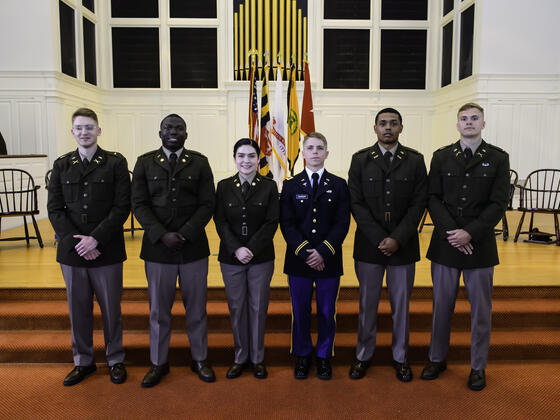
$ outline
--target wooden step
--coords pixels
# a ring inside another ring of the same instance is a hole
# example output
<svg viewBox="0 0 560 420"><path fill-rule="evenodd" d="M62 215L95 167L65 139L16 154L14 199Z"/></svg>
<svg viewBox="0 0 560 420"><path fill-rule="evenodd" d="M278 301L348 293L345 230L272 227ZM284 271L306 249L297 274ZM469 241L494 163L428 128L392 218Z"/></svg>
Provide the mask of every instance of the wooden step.
<svg viewBox="0 0 560 420"><path fill-rule="evenodd" d="M493 301L493 330L501 330L560 329L560 299L537 299L527 300L510 299ZM66 300L53 301L5 301L0 306L0 330L70 330L70 324ZM123 315L123 326L125 330L147 330L149 326L149 308L147 302L133 301L123 301L121 306ZM267 332L289 332L291 327L291 305L289 301L272 300L269 306L267 321ZM421 300L412 300L410 307L410 325L412 331L431 331L432 305L431 301ZM209 301L207 306L209 332L227 332L231 331L228 307L225 302ZM356 330L358 322L358 301L340 300L337 306L337 328L339 332L352 332ZM467 331L470 327L470 307L468 301L461 299L457 301L452 327L455 331ZM378 331L392 331L392 322L389 302L381 300L378 310ZM185 330L185 311L181 301L176 301L172 310L172 329L177 330ZM102 321L99 306L94 303L94 329L102 329ZM313 316L313 326L317 317Z"/></svg>
<svg viewBox="0 0 560 420"><path fill-rule="evenodd" d="M69 331L45 331L3 332L0 336L0 362L23 363L72 362L71 336ZM555 331L529 331L519 334L503 331L497 331L492 333L489 355L489 360L558 360L558 348L560 348L560 334ZM149 365L149 335L147 331L127 331L123 337L127 363L138 365ZM273 365L293 364L293 359L289 356L290 340L290 333L268 333L265 337L266 354L265 358L267 363ZM210 333L208 338L209 350L209 360L216 365L229 365L233 358L233 340L230 333ZM185 365L190 363L190 354L187 336L184 332L174 331L170 340L169 362L174 365ZM337 333L335 343L335 354L334 362L338 364L350 364L354 356L356 341L356 333ZM453 332L451 338L451 345L447 361L454 362L468 362L470 355L470 332ZM411 363L424 363L427 357L430 337L428 332L411 332L408 357ZM372 362L376 364L388 364L392 361L391 350L391 333L380 331L377 335L377 346ZM103 335L101 331L94 331L94 344L97 363L104 361Z"/></svg>

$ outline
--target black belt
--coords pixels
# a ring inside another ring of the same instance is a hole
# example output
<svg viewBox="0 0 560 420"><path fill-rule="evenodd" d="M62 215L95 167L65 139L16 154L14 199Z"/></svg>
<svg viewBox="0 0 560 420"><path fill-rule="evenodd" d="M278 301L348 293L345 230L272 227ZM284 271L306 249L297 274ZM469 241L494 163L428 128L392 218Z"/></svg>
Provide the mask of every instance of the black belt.
<svg viewBox="0 0 560 420"><path fill-rule="evenodd" d="M465 209L461 207L451 207L447 206L448 210L456 217L478 217L480 214L480 212L473 209Z"/></svg>
<svg viewBox="0 0 560 420"><path fill-rule="evenodd" d="M384 219L386 223L390 223L391 221L391 212L384 212Z"/></svg>

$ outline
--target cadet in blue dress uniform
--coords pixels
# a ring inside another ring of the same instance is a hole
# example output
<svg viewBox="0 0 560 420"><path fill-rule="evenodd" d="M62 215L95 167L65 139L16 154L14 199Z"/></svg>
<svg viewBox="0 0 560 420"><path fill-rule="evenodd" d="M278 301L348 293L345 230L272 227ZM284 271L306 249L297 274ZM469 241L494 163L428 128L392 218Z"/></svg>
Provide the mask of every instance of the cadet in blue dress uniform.
<svg viewBox="0 0 560 420"><path fill-rule="evenodd" d="M384 108L376 115L374 129L378 139L376 144L354 154L349 172L349 184L352 212L357 225L354 247L355 270L360 284L360 307L356 358L350 369L349 376L354 379L361 379L365 374L376 345L376 325L377 311L385 273L392 315L393 328L392 355L397 378L405 382L412 381L412 372L407 361L409 333L409 303L415 275L415 263L420 257L417 227L427 203L427 174L423 156L418 152L399 143L398 139L403 127L401 114L393 108Z"/></svg>
<svg viewBox="0 0 560 420"><path fill-rule="evenodd" d="M311 302L314 284L316 291L318 326L318 336L315 350L317 361L317 376L322 379L330 379L332 375L330 360L334 352L336 302L340 283L340 277L343 273L342 256L342 243L348 232L350 219L349 194L347 184L343 179L324 170L324 162L328 155L326 138L321 133L310 133L304 140L302 153L307 165L305 170L283 184L280 208L280 228L287 243L284 270L288 277L293 309L292 336L292 354L298 357L293 375L300 380L308 376L313 348L310 334Z"/></svg>
<svg viewBox="0 0 560 420"><path fill-rule="evenodd" d="M60 264L65 282L72 330L72 345L75 367L63 381L66 386L74 385L96 370L93 345L93 295L95 294L101 309L107 361L110 367L111 382L120 383L126 381L126 371L123 363L125 355L122 343L122 332L121 299L123 279L123 262L126 258L123 230L123 225L130 212L130 180L126 159L118 153L102 150L97 144L97 139L101 132L95 112L86 108L79 108L72 116L72 133L78 145L78 149L59 158L54 163L49 186L47 208L50 221L60 240L57 249L57 260Z"/></svg>
<svg viewBox="0 0 560 420"><path fill-rule="evenodd" d="M433 293L432 333L429 354L429 362L422 372L422 379L436 379L446 368L446 358L449 347L451 325L461 272L471 307L471 371L467 386L473 390L481 390L486 386L485 373L490 340L492 304L491 300L494 266L499 263L494 228L503 216L506 209L510 191L509 158L508 153L482 140L481 132L485 125L483 107L474 103L468 103L459 108L457 128L461 136L459 141L436 151L432 158L429 176L429 210L434 226L427 256L431 261Z"/></svg>
<svg viewBox="0 0 560 420"><path fill-rule="evenodd" d="M240 376L244 368L252 364L254 376L260 379L267 378L267 371L264 362L264 337L271 279L274 271L274 249L273 238L278 226L279 210L278 192L275 181L257 173L260 151L258 144L251 139L242 138L234 146L234 158L238 169L238 173L219 182L217 188L214 219L220 239L220 249L218 257L226 290L234 339L235 353L234 363L227 372L226 377L232 379Z"/></svg>

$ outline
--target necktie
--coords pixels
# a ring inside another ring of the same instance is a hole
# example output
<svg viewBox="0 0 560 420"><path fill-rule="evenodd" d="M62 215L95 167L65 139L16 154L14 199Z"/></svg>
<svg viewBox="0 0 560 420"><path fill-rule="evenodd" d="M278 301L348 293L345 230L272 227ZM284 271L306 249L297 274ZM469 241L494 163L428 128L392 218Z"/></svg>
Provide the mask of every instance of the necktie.
<svg viewBox="0 0 560 420"><path fill-rule="evenodd" d="M317 173L313 173L312 175L313 185L312 187L313 191L313 195L317 195L316 194L318 188L319 180L319 174Z"/></svg>
<svg viewBox="0 0 560 420"><path fill-rule="evenodd" d="M85 168L87 168L89 164L89 160L86 158L84 158L82 162Z"/></svg>
<svg viewBox="0 0 560 420"><path fill-rule="evenodd" d="M472 150L471 149L467 147L464 151L464 155L467 165L473 156Z"/></svg>
<svg viewBox="0 0 560 420"><path fill-rule="evenodd" d="M246 198L248 191L250 187L250 186L249 182L245 181L242 184L241 188L243 197Z"/></svg>
<svg viewBox="0 0 560 420"><path fill-rule="evenodd" d="M392 154L390 151L386 151L383 157L385 162L387 166L387 168L389 168L391 167L392 159Z"/></svg>
<svg viewBox="0 0 560 420"><path fill-rule="evenodd" d="M171 153L169 159L170 166L172 170L172 172L175 168L177 161L177 157L176 153Z"/></svg>

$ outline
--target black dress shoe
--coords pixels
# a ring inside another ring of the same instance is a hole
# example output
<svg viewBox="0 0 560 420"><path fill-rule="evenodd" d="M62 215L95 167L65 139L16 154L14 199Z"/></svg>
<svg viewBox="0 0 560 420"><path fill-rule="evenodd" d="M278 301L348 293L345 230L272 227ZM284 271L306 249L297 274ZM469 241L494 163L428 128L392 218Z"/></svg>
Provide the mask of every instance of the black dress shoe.
<svg viewBox="0 0 560 420"><path fill-rule="evenodd" d="M115 383L116 384L120 384L124 382L127 378L127 374L125 366L123 363L118 363L110 367L109 373L111 382Z"/></svg>
<svg viewBox="0 0 560 420"><path fill-rule="evenodd" d="M361 361L357 359L355 359L352 364L350 368L349 375L351 379L360 379L364 377L368 368L371 362L367 361Z"/></svg>
<svg viewBox="0 0 560 420"><path fill-rule="evenodd" d="M484 389L486 385L485 374L484 370L476 370L472 369L469 378L468 382L468 386L471 390L478 391Z"/></svg>
<svg viewBox="0 0 560 420"><path fill-rule="evenodd" d="M261 363L257 363L253 365L253 373L255 378L261 379L265 379L268 375L268 373L265 365L262 361Z"/></svg>
<svg viewBox="0 0 560 420"><path fill-rule="evenodd" d="M76 384L80 382L84 379L90 374L96 371L96 367L95 363L88 366L75 366L73 370L67 375L63 382L64 386L71 386Z"/></svg>
<svg viewBox="0 0 560 420"><path fill-rule="evenodd" d="M421 378L427 380L432 380L438 378L439 374L446 370L447 365L445 360L441 362L430 362L426 365L421 374Z"/></svg>
<svg viewBox="0 0 560 420"><path fill-rule="evenodd" d="M147 388L152 387L158 384L163 377L169 373L169 365L170 364L166 363L162 365L152 365L150 369L143 379L141 386Z"/></svg>
<svg viewBox="0 0 560 420"><path fill-rule="evenodd" d="M331 361L327 358L321 358L317 357L317 377L320 379L327 380L331 379L332 375L332 370L330 362Z"/></svg>
<svg viewBox="0 0 560 420"><path fill-rule="evenodd" d="M243 370L247 368L248 367L248 363L247 362L243 363L234 363L229 369L226 374L227 379L233 379L238 377L242 375Z"/></svg>
<svg viewBox="0 0 560 420"><path fill-rule="evenodd" d="M408 382L412 381L413 377L413 375L410 367L407 361L400 363L394 360L393 361L393 365L396 371L396 375L397 379L403 382Z"/></svg>
<svg viewBox="0 0 560 420"><path fill-rule="evenodd" d="M198 373L199 379L205 382L214 382L216 379L215 374L213 370L207 360L201 361L192 361L191 368L193 372Z"/></svg>
<svg viewBox="0 0 560 420"><path fill-rule="evenodd" d="M307 356L303 357L298 357L295 367L294 372L294 377L297 379L303 379L307 378L309 371L311 363L311 358L310 356Z"/></svg>

